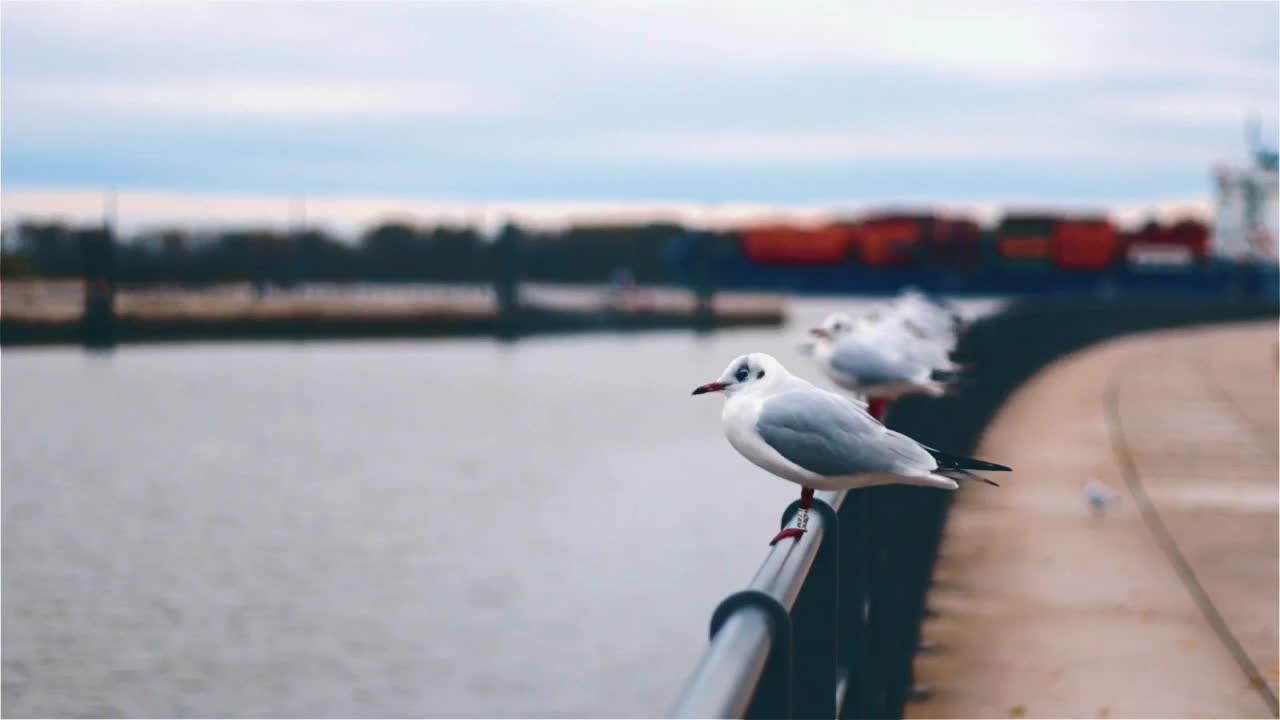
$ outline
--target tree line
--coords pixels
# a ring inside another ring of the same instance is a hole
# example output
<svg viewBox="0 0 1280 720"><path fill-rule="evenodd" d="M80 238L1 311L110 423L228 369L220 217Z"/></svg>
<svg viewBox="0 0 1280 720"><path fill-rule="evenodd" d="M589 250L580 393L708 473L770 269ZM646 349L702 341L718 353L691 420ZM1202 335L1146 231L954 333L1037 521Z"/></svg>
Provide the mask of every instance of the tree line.
<svg viewBox="0 0 1280 720"><path fill-rule="evenodd" d="M493 243L471 226L422 227L402 222L385 222L369 228L351 242L318 228L289 233L262 229L199 233L176 229L146 231L121 239L99 227L79 227L57 222L22 222L12 236L5 231L1 268L6 277L74 278L85 275L86 248L93 243L107 244L114 281L128 284L169 283L197 285L237 281L284 287L306 282L488 282L497 268ZM655 224L578 226L556 231L528 231L513 225L503 229L517 239L519 273L526 279L556 282L603 282L621 269L643 283L686 283L700 258L737 253L736 239L728 235L690 231L678 224Z"/></svg>

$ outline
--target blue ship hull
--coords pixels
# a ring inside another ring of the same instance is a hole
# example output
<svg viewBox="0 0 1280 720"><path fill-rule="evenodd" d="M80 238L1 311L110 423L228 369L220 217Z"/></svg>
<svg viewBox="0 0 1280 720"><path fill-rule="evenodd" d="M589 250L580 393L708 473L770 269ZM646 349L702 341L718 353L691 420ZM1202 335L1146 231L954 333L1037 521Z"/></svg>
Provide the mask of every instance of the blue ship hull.
<svg viewBox="0 0 1280 720"><path fill-rule="evenodd" d="M1273 299L1280 290L1276 266L1244 265L1213 263L1188 268L1148 269L1119 268L1106 272L1069 272L1055 269L1010 271L997 268L872 268L856 265L810 266L766 266L743 259L736 259L717 264L708 278L718 290L756 290L806 294L834 295L853 294L863 295L892 294L907 286L947 295L1041 295L1097 297L1121 297L1161 295Z"/></svg>

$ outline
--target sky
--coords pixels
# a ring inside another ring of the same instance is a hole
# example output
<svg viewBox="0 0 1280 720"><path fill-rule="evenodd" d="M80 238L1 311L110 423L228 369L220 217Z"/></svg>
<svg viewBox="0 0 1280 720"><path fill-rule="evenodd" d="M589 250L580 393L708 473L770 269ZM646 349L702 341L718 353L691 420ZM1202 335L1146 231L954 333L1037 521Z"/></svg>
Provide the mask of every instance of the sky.
<svg viewBox="0 0 1280 720"><path fill-rule="evenodd" d="M1280 101L1280 3L1130 3L616 2L131 2L4 3L0 8L0 180L6 224L21 214L101 213L103 188L115 188L123 221L262 219L287 222L304 197L309 220L355 223L382 212L469 217L501 207L553 217L584 209L735 213L778 207L804 212L883 205L946 204L984 208L1034 204L1107 208L1208 203L1214 163L1245 161L1245 117L1255 113L1273 144Z"/></svg>

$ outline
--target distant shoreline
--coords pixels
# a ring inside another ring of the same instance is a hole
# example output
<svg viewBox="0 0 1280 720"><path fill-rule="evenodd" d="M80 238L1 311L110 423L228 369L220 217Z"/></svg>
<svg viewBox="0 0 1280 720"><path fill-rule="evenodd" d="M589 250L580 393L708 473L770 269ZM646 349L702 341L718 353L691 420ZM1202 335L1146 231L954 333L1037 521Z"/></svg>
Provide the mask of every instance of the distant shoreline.
<svg viewBox="0 0 1280 720"><path fill-rule="evenodd" d="M671 330L710 330L738 327L768 327L781 325L784 319L782 311L718 311L704 324L691 314L669 313L627 313L607 314L529 309L514 332L504 333L497 317L436 316L358 317L231 318L212 320L185 319L149 320L125 317L116 321L114 341L118 344L231 340L312 340L404 338L522 337L538 335L595 332L629 332ZM80 345L82 335L80 322L46 322L0 319L0 346Z"/></svg>
<svg viewBox="0 0 1280 720"><path fill-rule="evenodd" d="M732 293L716 298L707 312L699 313L690 293L671 290L630 289L613 293L572 290L569 297L531 291L520 311L512 317L501 317L491 296L474 290L431 292L274 292L258 296L245 286L228 286L205 289L121 290L116 294L112 336L116 344L210 341L487 337L509 338L562 333L686 330L779 326L785 321L784 301L776 295ZM8 282L3 284L3 305L0 309L0 347L82 344L84 336L81 317L82 293L79 283Z"/></svg>

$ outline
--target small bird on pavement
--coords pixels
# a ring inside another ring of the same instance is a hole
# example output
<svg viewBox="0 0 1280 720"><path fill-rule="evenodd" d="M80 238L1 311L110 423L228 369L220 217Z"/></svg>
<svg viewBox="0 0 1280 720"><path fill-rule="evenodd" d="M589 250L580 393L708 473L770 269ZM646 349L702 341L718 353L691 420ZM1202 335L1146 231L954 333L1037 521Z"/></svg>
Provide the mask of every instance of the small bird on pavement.
<svg viewBox="0 0 1280 720"><path fill-rule="evenodd" d="M1093 479L1084 483L1082 487L1089 507L1094 517L1100 517L1111 506L1118 502L1119 496L1106 483Z"/></svg>

